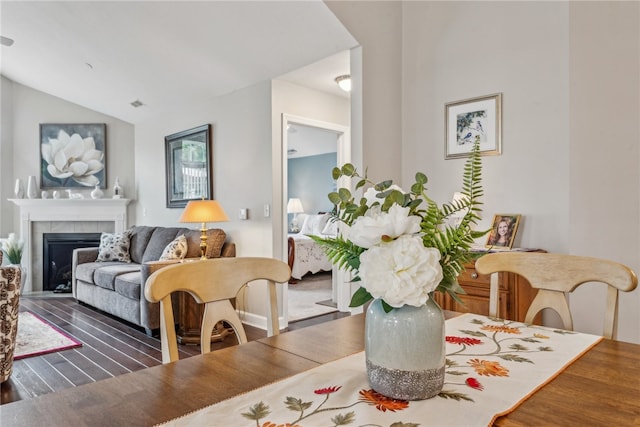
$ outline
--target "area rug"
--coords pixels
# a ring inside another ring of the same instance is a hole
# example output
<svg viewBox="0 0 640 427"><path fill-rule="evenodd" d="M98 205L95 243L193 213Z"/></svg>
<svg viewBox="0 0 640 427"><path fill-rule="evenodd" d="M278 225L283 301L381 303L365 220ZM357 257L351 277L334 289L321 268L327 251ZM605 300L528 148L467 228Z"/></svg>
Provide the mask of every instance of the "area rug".
<svg viewBox="0 0 640 427"><path fill-rule="evenodd" d="M337 311L336 307L322 305L318 304L331 299L332 292L331 273L319 273L315 275L306 275L297 283L288 285L288 318L289 322L301 320Z"/></svg>
<svg viewBox="0 0 640 427"><path fill-rule="evenodd" d="M19 312L17 337L14 353L14 360L16 360L64 350L81 346L81 343L33 313L26 311Z"/></svg>

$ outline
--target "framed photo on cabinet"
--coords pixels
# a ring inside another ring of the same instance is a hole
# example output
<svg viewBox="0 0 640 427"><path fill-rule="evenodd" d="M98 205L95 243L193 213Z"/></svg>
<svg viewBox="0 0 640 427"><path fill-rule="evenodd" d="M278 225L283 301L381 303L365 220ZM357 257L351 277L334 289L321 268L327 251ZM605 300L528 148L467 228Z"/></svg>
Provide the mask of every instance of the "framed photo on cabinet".
<svg viewBox="0 0 640 427"><path fill-rule="evenodd" d="M522 215L518 214L495 214L493 220L491 230L487 238L486 247L496 249L511 249L513 245L520 221Z"/></svg>

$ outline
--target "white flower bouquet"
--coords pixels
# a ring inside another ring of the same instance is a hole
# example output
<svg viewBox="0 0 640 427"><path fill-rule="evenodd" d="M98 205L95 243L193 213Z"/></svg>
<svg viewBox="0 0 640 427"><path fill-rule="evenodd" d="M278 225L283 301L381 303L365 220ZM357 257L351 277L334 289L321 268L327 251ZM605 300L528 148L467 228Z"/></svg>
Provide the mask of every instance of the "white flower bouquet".
<svg viewBox="0 0 640 427"><path fill-rule="evenodd" d="M9 264L20 264L22 256L23 248L23 241L18 239L14 233L10 233L7 239L3 240L2 245L2 250L4 255L7 259Z"/></svg>
<svg viewBox="0 0 640 427"><path fill-rule="evenodd" d="M353 295L350 306L357 307L374 298L381 299L385 312L407 305L418 307L426 303L432 292L436 291L446 292L459 302L458 294L464 292L457 282L458 275L463 269L463 264L471 260L472 256L470 250L474 240L489 231L474 231L472 227L480 218L479 199L482 195L481 176L481 159L477 142L465 165L462 192L464 198L439 206L426 195L427 175L418 172L410 191L406 193L389 180L375 183L358 173L353 165L347 163L341 168L334 168L332 177L336 180L343 176L359 178L355 190L370 185L358 202L349 189L341 188L329 194L329 199L333 204L332 220L342 222L341 233L331 238L311 236L324 249L332 263L341 268L355 273L354 281L359 281L362 285ZM447 220L454 215L463 217L453 225Z"/></svg>

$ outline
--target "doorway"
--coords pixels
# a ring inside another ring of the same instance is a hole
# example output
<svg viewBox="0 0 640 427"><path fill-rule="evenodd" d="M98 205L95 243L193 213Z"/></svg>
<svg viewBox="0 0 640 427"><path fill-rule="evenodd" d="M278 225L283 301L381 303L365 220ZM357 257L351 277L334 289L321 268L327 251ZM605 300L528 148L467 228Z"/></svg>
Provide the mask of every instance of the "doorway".
<svg viewBox="0 0 640 427"><path fill-rule="evenodd" d="M303 210L306 215L317 215L330 210L332 206L326 197L329 192L335 190L336 184L331 177L331 168L349 162L351 150L350 131L348 127L332 123L323 122L304 117L282 114L283 184L282 193L284 202L282 220L282 229L286 231L282 237L284 241L283 247L287 254L283 254L283 259L288 260L288 239L294 214L287 213L286 205L291 198L297 198L302 202ZM345 283L345 273L330 265L331 275L331 299L339 311L349 311L350 286L340 286L339 283ZM314 182L301 183L297 182L291 183L289 177L289 158L298 159L299 166L292 166L292 174L296 173L294 168L314 170L314 161L319 163L318 169L310 179ZM284 314L287 322L289 318L289 284L283 287ZM349 186L348 182L341 178L337 186ZM326 181L320 174L326 174ZM308 202L306 207L304 201Z"/></svg>

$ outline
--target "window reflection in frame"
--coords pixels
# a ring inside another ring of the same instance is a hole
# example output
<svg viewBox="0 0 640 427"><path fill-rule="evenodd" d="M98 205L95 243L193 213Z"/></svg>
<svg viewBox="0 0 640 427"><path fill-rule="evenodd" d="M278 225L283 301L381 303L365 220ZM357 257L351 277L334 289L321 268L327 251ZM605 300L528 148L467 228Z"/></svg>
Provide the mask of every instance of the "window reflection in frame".
<svg viewBox="0 0 640 427"><path fill-rule="evenodd" d="M179 132L165 137L166 180L166 207L171 208L185 207L189 200L212 199L212 158L211 125L207 124L195 128Z"/></svg>

